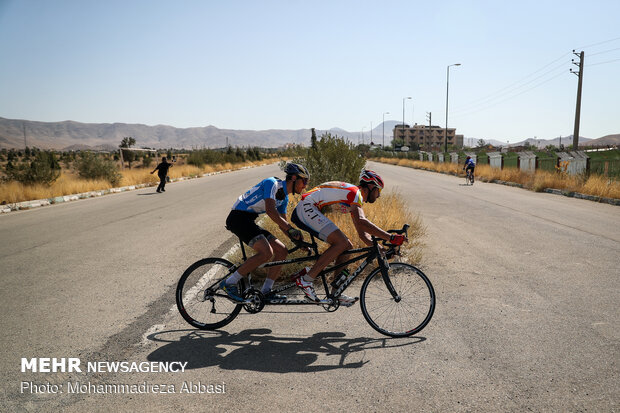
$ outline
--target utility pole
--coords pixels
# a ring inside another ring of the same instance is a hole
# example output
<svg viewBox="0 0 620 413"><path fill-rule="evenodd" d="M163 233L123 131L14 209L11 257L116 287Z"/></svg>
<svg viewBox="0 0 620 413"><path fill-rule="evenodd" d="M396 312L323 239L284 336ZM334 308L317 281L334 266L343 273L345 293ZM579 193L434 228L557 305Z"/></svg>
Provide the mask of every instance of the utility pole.
<svg viewBox="0 0 620 413"><path fill-rule="evenodd" d="M23 127L23 131L24 139L25 148L27 148L26 132L25 123L25 122L22 123Z"/></svg>
<svg viewBox="0 0 620 413"><path fill-rule="evenodd" d="M578 85L575 118L573 138L573 150L577 152L578 146L579 133L580 121L580 111L581 105L582 85L583 75L584 55L584 51L581 51L578 55L573 49L573 54L579 58L579 62L577 64L572 58L571 60L573 64L579 67L579 71L574 71L571 67L570 72L578 76Z"/></svg>
<svg viewBox="0 0 620 413"><path fill-rule="evenodd" d="M429 123L428 136L432 136L432 128L431 130L432 124L432 112L426 112L426 116ZM425 134L424 139L426 142L427 138L427 134Z"/></svg>

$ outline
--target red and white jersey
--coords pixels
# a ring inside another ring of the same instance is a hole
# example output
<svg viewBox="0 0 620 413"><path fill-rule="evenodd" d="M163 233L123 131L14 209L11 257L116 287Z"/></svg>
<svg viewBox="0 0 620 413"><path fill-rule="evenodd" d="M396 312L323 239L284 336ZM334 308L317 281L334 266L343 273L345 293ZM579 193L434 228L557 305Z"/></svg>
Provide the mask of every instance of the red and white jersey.
<svg viewBox="0 0 620 413"><path fill-rule="evenodd" d="M351 206L354 205L362 206L364 201L359 187L348 183L342 182L334 181L324 183L310 190L302 195L302 200L311 202L320 210L329 205L339 205L341 212L349 212Z"/></svg>

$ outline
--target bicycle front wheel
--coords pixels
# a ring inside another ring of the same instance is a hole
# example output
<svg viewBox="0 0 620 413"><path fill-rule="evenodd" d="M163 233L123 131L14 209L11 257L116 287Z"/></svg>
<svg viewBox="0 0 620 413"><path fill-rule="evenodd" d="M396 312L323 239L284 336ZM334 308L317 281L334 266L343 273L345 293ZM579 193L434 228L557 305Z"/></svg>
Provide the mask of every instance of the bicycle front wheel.
<svg viewBox="0 0 620 413"><path fill-rule="evenodd" d="M227 260L216 258L207 258L198 261L190 266L181 277L178 283L176 291L176 301L178 310L184 319L191 325L200 329L211 330L222 327L230 323L239 313L242 308L242 304L238 304L229 298L219 287L219 282L229 275L234 265ZM238 286L243 289L242 280Z"/></svg>
<svg viewBox="0 0 620 413"><path fill-rule="evenodd" d="M388 272L388 279L384 280L380 268L375 269L365 280L361 288L360 299L361 310L367 322L376 330L385 335L393 337L406 337L420 332L431 320L435 307L435 295L433 287L430 281L422 271L411 265L403 263L391 263ZM395 297L390 291L387 283L391 284L395 293Z"/></svg>

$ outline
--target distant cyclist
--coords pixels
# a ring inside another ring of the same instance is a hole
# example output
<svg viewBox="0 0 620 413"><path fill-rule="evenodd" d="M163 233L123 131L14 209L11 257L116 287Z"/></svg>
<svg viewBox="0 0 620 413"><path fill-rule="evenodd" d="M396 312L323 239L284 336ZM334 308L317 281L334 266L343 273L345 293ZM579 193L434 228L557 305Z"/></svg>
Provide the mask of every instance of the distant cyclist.
<svg viewBox="0 0 620 413"><path fill-rule="evenodd" d="M463 169L466 173L467 175L467 171L470 170L471 172L471 180L473 184L474 179L474 175L475 165L476 167L475 161L470 157L472 156L467 156Z"/></svg>
<svg viewBox="0 0 620 413"><path fill-rule="evenodd" d="M330 244L329 248L321 255L313 267L304 275L296 279L297 286L302 289L306 296L313 301L319 301L313 286L314 280L323 269L335 259L337 264L346 261L346 255L340 255L345 251L353 247L351 242L343 232L330 220L323 214L324 208L331 205L341 212L350 214L359 236L365 244L372 245L372 236L387 240L397 245L401 244L407 240L405 236L387 233L366 218L362 206L364 202L373 203L378 199L385 183L376 172L369 170L362 170L358 186L343 182L330 182L324 183L306 192L292 214L291 219L297 226ZM338 298L341 304L350 306L358 299L342 295ZM348 276L348 272L345 270L337 277Z"/></svg>
<svg viewBox="0 0 620 413"><path fill-rule="evenodd" d="M285 167L286 178L284 181L274 177L265 179L239 197L228 216L226 222L226 228L235 234L246 244L255 250L256 254L245 261L236 272L221 282L220 287L232 298L238 301L242 301L241 293L237 286L239 281L261 265L271 260L284 260L287 255L287 249L285 245L268 231L258 226L255 221L261 213L265 213L277 224L280 229L292 239L303 240L302 232L290 225L286 217L288 201L288 194L299 194L305 189L310 175L307 169L302 165L289 162ZM273 284L280 274L282 266L275 266L268 269L268 276L260 290L267 298L286 298L273 295L271 291Z"/></svg>

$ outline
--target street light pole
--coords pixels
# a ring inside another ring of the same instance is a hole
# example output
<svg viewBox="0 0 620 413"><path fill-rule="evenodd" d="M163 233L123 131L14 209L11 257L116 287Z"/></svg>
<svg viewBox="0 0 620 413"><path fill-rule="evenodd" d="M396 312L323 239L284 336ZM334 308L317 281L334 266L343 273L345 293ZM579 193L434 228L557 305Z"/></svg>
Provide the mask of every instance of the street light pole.
<svg viewBox="0 0 620 413"><path fill-rule="evenodd" d="M403 120L402 124L403 140L403 145L404 143L404 137L405 131L404 133L405 123L405 100L408 99L412 99L412 97L404 97L403 100Z"/></svg>
<svg viewBox="0 0 620 413"><path fill-rule="evenodd" d="M361 132L362 144L364 144L364 136L363 131L365 127L366 126L362 127Z"/></svg>
<svg viewBox="0 0 620 413"><path fill-rule="evenodd" d="M385 126L384 128L385 116L386 114L390 114L390 112L384 112L383 115L383 119L382 124L383 128L382 145L382 150L385 150L385 139L384 141L385 133Z"/></svg>
<svg viewBox="0 0 620 413"><path fill-rule="evenodd" d="M446 101L446 112L445 117L446 115L445 130L444 151L444 153L447 153L447 144L448 122L448 108L449 86L449 70L451 66L459 66L462 64L458 63L456 64L448 65L447 68L447 80Z"/></svg>

